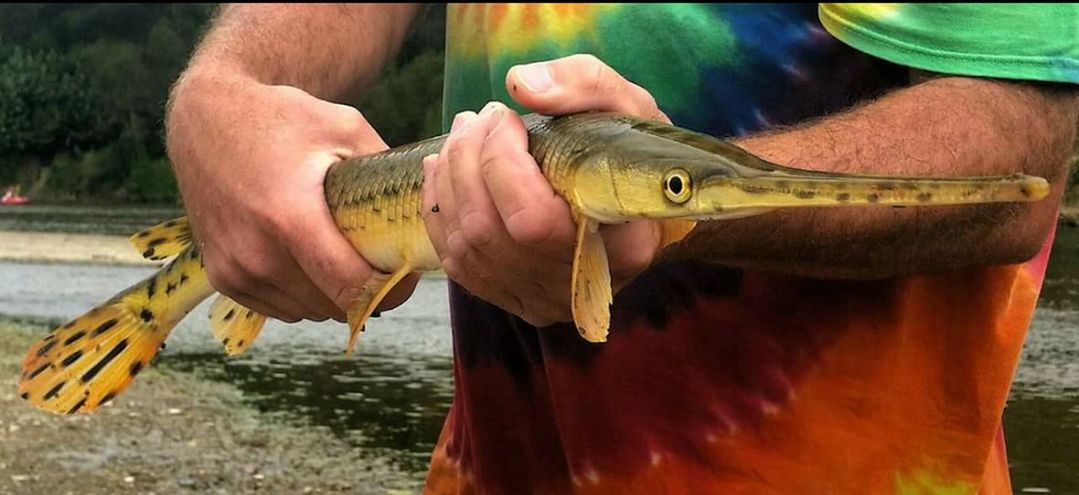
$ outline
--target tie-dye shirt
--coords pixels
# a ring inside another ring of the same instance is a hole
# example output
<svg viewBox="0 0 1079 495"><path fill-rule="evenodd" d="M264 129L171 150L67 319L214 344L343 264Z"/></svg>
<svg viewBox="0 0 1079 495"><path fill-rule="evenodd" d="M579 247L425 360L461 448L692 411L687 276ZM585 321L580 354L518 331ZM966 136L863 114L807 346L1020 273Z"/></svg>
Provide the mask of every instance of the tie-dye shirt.
<svg viewBox="0 0 1079 495"><path fill-rule="evenodd" d="M1037 257L1026 263L880 281L818 280L687 261L654 265L615 297L609 341L599 346L582 341L571 323L537 330L450 284L455 361L455 399L432 458L428 493L645 493L1011 493L1001 425L1001 415L1045 270L1051 238ZM452 5L448 11L445 119L496 99L514 106L503 85L511 65L590 52L651 92L675 124L722 137L750 133L825 115L908 82L909 67L956 74L1077 82L1076 7L982 7L917 5L812 5Z"/></svg>

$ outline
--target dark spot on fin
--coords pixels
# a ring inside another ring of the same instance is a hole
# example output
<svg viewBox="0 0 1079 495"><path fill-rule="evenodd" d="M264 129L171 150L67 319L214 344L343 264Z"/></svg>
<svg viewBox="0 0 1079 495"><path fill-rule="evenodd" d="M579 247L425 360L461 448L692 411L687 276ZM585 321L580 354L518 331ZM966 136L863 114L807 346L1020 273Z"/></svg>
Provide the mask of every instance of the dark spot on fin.
<svg viewBox="0 0 1079 495"><path fill-rule="evenodd" d="M43 397L44 401L50 399L56 396L64 385L66 384L66 381L61 382L48 391Z"/></svg>
<svg viewBox="0 0 1079 495"><path fill-rule="evenodd" d="M101 324L95 331L93 335L96 336L101 334L108 330L117 324L119 320L111 319Z"/></svg>
<svg viewBox="0 0 1079 495"><path fill-rule="evenodd" d="M237 347L242 347L244 343L244 340L241 340L237 343Z"/></svg>
<svg viewBox="0 0 1079 495"><path fill-rule="evenodd" d="M77 341L87 334L85 331L79 331L64 341L65 346L69 345Z"/></svg>
<svg viewBox="0 0 1079 495"><path fill-rule="evenodd" d="M85 383L91 380L106 366L123 352L128 346L128 339L123 339L114 347L109 352L106 356L99 361L81 377L81 381Z"/></svg>
<svg viewBox="0 0 1079 495"><path fill-rule="evenodd" d="M20 397L25 400L28 399L29 395L28 393L24 392L20 394Z"/></svg>
<svg viewBox="0 0 1079 495"><path fill-rule="evenodd" d="M800 199L811 199L816 196L816 191L806 190L797 190L794 195Z"/></svg>
<svg viewBox="0 0 1079 495"><path fill-rule="evenodd" d="M155 250L152 248L145 250L142 254L143 257L149 259L153 259L155 254Z"/></svg>
<svg viewBox="0 0 1079 495"><path fill-rule="evenodd" d="M103 405L107 403L112 400L116 396L116 392L110 392L102 398L102 399L99 403L99 405Z"/></svg>
<svg viewBox="0 0 1079 495"><path fill-rule="evenodd" d="M234 309L230 309L226 314L223 319L228 322L234 315L235 311Z"/></svg>
<svg viewBox="0 0 1079 495"><path fill-rule="evenodd" d="M166 289L166 295L171 295L172 292L176 290L176 284L172 283L168 283Z"/></svg>
<svg viewBox="0 0 1079 495"><path fill-rule="evenodd" d="M932 195L933 194L925 192L927 193L921 193L917 195L916 199L919 201L924 202L929 201L932 199Z"/></svg>
<svg viewBox="0 0 1079 495"><path fill-rule="evenodd" d="M875 193L871 193L866 196L867 200L871 203L875 203L879 202L879 195Z"/></svg>
<svg viewBox="0 0 1079 495"><path fill-rule="evenodd" d="M50 363L45 363L36 369L29 375L29 379L33 379L34 378L42 373L50 367Z"/></svg>
<svg viewBox="0 0 1079 495"><path fill-rule="evenodd" d="M154 317L153 313L148 309L144 308L140 313L140 317L143 321L148 322L152 321Z"/></svg>
<svg viewBox="0 0 1079 495"><path fill-rule="evenodd" d="M43 356L49 352L52 348L56 346L57 342L58 341L52 340L46 344L37 352L37 356L39 357Z"/></svg>
<svg viewBox="0 0 1079 495"><path fill-rule="evenodd" d="M222 344L227 346L229 344L230 340L230 338L229 337L225 337L222 341Z"/></svg>
<svg viewBox="0 0 1079 495"><path fill-rule="evenodd" d="M143 366L143 362L138 362L133 363L129 371L129 374L133 377L137 375L141 370Z"/></svg>
<svg viewBox="0 0 1079 495"><path fill-rule="evenodd" d="M67 357L61 362L62 367L66 368L75 362L82 357L83 353L81 350L77 350L71 354Z"/></svg>
<svg viewBox="0 0 1079 495"><path fill-rule="evenodd" d="M87 400L88 399L84 398L77 403L68 411L67 412L68 415L74 414L74 413L79 411L86 402Z"/></svg>
<svg viewBox="0 0 1079 495"><path fill-rule="evenodd" d="M156 291L156 285L157 281L156 277L152 277L149 281L147 289L147 298L153 298Z"/></svg>

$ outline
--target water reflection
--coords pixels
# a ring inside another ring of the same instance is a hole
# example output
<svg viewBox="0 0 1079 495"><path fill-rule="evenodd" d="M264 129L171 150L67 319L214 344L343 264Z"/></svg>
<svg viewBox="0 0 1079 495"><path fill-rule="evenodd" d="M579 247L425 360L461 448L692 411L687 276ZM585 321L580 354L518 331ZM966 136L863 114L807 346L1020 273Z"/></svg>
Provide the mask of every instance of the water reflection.
<svg viewBox="0 0 1079 495"><path fill-rule="evenodd" d="M1059 309L1079 310L1079 228L1061 226L1057 231L1047 270L1046 278L1043 285L1038 306Z"/></svg>
<svg viewBox="0 0 1079 495"><path fill-rule="evenodd" d="M247 401L261 411L289 422L312 426L324 426L368 453L391 460L401 469L421 477L428 465L431 453L452 399L452 364L449 358L417 355L409 356L363 353L347 358L321 351L298 351L284 354L276 353L270 359L255 357L224 360L220 354L179 354L159 362L162 366L233 384L242 390Z"/></svg>
<svg viewBox="0 0 1079 495"><path fill-rule="evenodd" d="M1032 395L1017 389L1008 404L1005 414L1006 441L1012 476L1013 489L1017 492L1074 494L1079 492L1079 400L1074 394L1069 398L1051 398Z"/></svg>
<svg viewBox="0 0 1079 495"><path fill-rule="evenodd" d="M1058 230L1034 320L1029 330L1003 419L1013 487L1015 493L1079 493L1079 229L1062 227Z"/></svg>

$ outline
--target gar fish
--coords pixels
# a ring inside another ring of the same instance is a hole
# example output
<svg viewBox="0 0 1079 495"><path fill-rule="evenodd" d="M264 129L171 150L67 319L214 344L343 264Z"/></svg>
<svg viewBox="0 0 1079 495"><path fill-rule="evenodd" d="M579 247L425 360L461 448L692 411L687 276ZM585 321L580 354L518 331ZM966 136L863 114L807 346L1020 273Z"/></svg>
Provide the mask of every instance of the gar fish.
<svg viewBox="0 0 1079 495"><path fill-rule="evenodd" d="M1046 197L1050 185L1042 178L1021 175L966 178L935 178L856 175L808 171L770 163L726 141L662 123L613 114L591 113L559 117L525 116L530 151L554 189L570 206L578 226L570 291L573 317L581 336L592 343L607 340L612 294L606 251L597 226L644 218L659 219L663 226L663 246L683 238L697 222L755 215L775 208L871 205L912 206L1033 201ZM201 256L184 217L149 228L130 237L131 243L149 260L176 258L152 275L47 335L28 350L19 384L20 396L39 408L58 413L91 412L123 391L138 373L149 365L175 325L214 291L204 271ZM440 260L427 236L421 213L422 158L440 152L445 135L369 155L341 161L329 168L324 183L325 197L337 225L361 256L383 273L367 281L360 296L348 308L349 341L346 350L350 354L365 323L386 293L408 273L439 270ZM240 354L253 343L267 318L219 294L210 308L211 330L229 355Z"/></svg>

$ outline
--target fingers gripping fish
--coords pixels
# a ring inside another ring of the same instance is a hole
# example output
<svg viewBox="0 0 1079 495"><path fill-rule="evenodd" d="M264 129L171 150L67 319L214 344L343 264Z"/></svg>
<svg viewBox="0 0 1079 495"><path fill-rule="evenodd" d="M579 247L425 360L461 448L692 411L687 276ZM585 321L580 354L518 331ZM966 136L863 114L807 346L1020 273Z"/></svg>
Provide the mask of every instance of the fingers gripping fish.
<svg viewBox="0 0 1079 495"><path fill-rule="evenodd" d="M664 246L683 238L697 222L757 215L778 208L876 206L925 206L1042 200L1049 192L1045 179L1023 175L967 178L924 178L838 174L795 169L767 162L725 141L661 123L613 114L589 113L562 117L526 116L530 150L554 190L570 204L578 229L570 290L574 321L582 337L591 343L607 340L612 294L608 264L599 226L645 218L662 221ZM177 323L214 292L185 218L152 227L131 237L132 244L149 260L174 259L151 276L47 335L28 350L19 382L19 394L38 408L58 413L91 412L121 393L155 356ZM357 251L381 273L371 278L348 309L349 354L370 315L393 286L409 273L439 270L439 259L427 236L421 213L424 156L440 152L445 135L375 154L342 161L331 167L325 179L326 200L338 226ZM210 309L211 330L230 356L250 348L267 318L219 294Z"/></svg>

